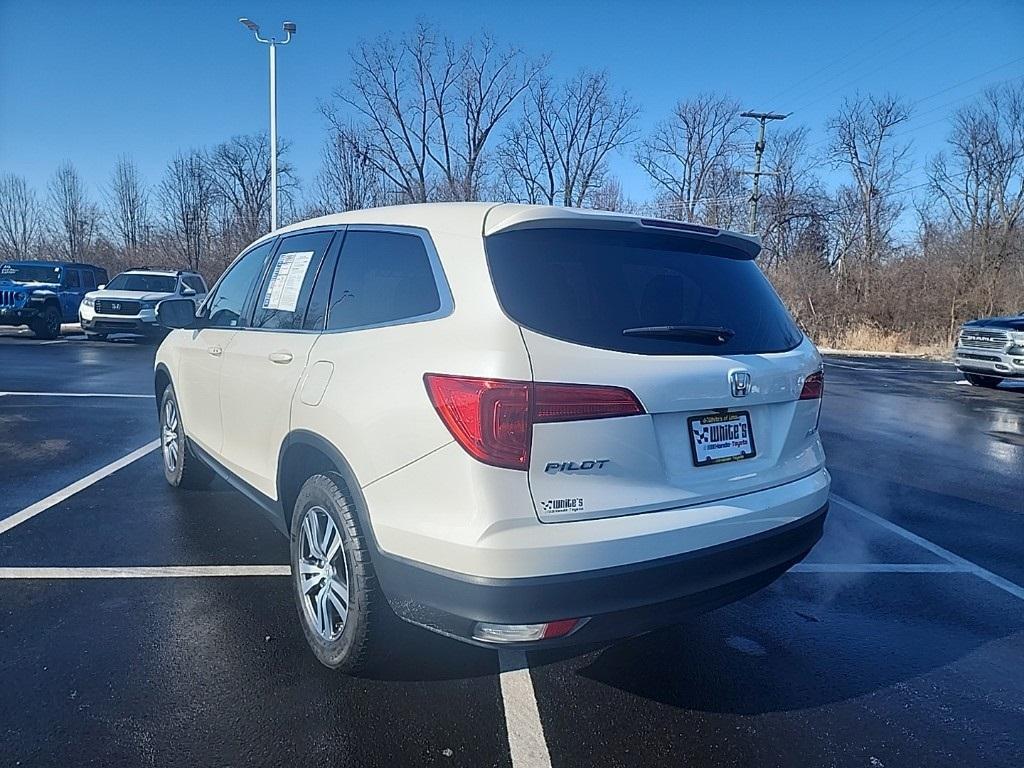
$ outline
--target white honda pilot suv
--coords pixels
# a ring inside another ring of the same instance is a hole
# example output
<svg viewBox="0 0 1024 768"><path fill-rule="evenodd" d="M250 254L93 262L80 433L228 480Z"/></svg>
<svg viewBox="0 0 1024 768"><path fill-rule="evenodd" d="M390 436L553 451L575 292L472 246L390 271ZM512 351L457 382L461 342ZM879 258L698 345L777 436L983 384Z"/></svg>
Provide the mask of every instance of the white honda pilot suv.
<svg viewBox="0 0 1024 768"><path fill-rule="evenodd" d="M175 486L197 489L217 473L260 506L290 539L293 590L305 636L321 663L355 671L385 647L394 616L477 645L531 648L606 641L649 631L741 598L768 584L805 556L822 534L830 482L817 429L823 382L821 362L754 261L760 245L747 236L690 224L591 211L507 204L455 203L401 206L350 212L295 224L259 239L230 266L197 312L189 300L167 299L158 306L159 321L173 329L157 353L155 373L166 479Z"/></svg>

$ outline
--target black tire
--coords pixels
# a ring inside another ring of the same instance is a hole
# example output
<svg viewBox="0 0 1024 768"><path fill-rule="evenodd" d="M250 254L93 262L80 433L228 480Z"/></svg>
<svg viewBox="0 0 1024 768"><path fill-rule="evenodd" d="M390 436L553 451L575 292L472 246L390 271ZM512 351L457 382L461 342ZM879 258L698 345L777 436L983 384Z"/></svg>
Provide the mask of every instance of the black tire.
<svg viewBox="0 0 1024 768"><path fill-rule="evenodd" d="M215 475L212 470L195 456L188 444L175 394L172 386L167 386L161 397L159 415L162 462L166 481L172 486L189 490L201 490L207 488ZM172 412L174 416L174 425L169 424Z"/></svg>
<svg viewBox="0 0 1024 768"><path fill-rule="evenodd" d="M316 658L327 667L348 673L365 671L383 660L386 648L387 625L394 619L379 586L373 567L367 541L342 477L334 473L313 475L303 485L294 504L290 533L293 594L305 637ZM307 574L305 583L300 567L300 561L308 565L315 557L308 551L303 527L308 513L320 518L324 514L329 515L341 537L340 554L344 555L343 563L339 563L337 553L327 565L338 575L343 564L347 581L347 615L341 620L336 611L330 622L331 631L340 633L334 638L326 638L314 623L315 602L324 587L313 587L316 577ZM309 591L304 590L304 584L311 587Z"/></svg>
<svg viewBox="0 0 1024 768"><path fill-rule="evenodd" d="M968 373L965 373L964 376L969 383L974 386L986 388L997 388L1003 378L992 376Z"/></svg>
<svg viewBox="0 0 1024 768"><path fill-rule="evenodd" d="M42 314L31 326L36 337L48 340L56 339L60 336L61 328L61 313L55 306L49 305L44 308Z"/></svg>

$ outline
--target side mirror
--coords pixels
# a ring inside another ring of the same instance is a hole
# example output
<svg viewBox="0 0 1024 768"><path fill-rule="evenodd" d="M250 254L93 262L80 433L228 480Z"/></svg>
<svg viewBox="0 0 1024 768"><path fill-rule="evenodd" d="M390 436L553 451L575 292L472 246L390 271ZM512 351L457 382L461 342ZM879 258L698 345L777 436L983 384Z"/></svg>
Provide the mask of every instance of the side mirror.
<svg viewBox="0 0 1024 768"><path fill-rule="evenodd" d="M158 325L172 329L183 329L196 327L195 305L192 299L166 299L159 302L156 313Z"/></svg>
<svg viewBox="0 0 1024 768"><path fill-rule="evenodd" d="M180 295L184 297L194 297L197 293L195 289L187 285L183 285L180 291Z"/></svg>
<svg viewBox="0 0 1024 768"><path fill-rule="evenodd" d="M102 290L106 288L106 284L100 284L97 286L97 290Z"/></svg>

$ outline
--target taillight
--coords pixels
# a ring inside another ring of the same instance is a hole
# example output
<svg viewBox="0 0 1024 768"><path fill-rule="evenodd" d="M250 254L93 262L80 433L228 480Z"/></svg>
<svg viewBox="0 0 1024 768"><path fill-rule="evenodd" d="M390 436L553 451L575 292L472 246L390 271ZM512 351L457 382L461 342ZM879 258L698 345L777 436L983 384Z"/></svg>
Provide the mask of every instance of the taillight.
<svg viewBox="0 0 1024 768"><path fill-rule="evenodd" d="M558 422L638 415L644 413L644 409L632 392L623 388L607 386L537 383L533 385L533 423Z"/></svg>
<svg viewBox="0 0 1024 768"><path fill-rule="evenodd" d="M505 468L528 469L533 424L638 415L645 412L635 395L627 389L606 386L536 383L427 373L424 380L431 401L445 425L459 444L473 457L484 463Z"/></svg>
<svg viewBox="0 0 1024 768"><path fill-rule="evenodd" d="M823 394L823 371L819 370L807 376L804 382L799 399L803 400L820 399Z"/></svg>

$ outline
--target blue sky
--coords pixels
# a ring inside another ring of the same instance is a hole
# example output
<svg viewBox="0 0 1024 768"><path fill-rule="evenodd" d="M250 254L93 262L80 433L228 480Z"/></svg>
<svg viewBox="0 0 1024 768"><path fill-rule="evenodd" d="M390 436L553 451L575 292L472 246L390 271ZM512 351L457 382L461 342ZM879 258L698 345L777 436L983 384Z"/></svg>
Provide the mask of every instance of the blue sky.
<svg viewBox="0 0 1024 768"><path fill-rule="evenodd" d="M295 41L279 51L279 110L281 135L292 142L291 160L303 181L313 179L326 130L316 104L349 76L347 52L359 39L411 28L418 17L431 20L457 38L483 29L534 54L550 53L555 74L570 74L581 68L603 68L642 105L642 129L664 117L677 99L707 90L732 94L748 109L794 112L784 125L808 125L814 141L823 141L825 116L852 92L894 92L915 103L916 118L906 127L916 165L906 184L923 180L923 159L939 147L948 129L944 118L987 84L1024 77L1024 3L1019 0L872 0L863 2L711 0L637 3L567 2L330 2L303 0L291 3L244 0L195 2L0 0L0 173L21 173L42 192L57 163L67 158L76 164L97 199L119 154L133 155L148 181L156 183L168 159L178 150L209 145L235 134L266 129L266 53L236 21L244 15L275 31L286 18L299 24ZM615 158L614 167L632 197L644 199L651 189L627 156Z"/></svg>

